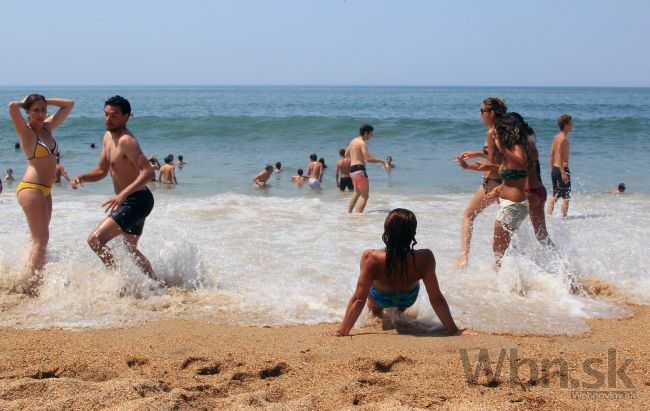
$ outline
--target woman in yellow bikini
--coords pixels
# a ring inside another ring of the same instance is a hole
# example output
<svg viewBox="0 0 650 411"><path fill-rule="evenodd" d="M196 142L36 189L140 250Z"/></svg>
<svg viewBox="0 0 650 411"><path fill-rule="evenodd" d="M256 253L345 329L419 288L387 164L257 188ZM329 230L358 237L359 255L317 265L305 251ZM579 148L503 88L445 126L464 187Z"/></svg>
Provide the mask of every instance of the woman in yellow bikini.
<svg viewBox="0 0 650 411"><path fill-rule="evenodd" d="M49 226L52 210L51 187L56 174L56 155L58 151L58 146L52 135L52 130L61 125L70 113L74 104L72 100L56 98L46 99L43 95L33 94L24 98L22 102L13 101L9 103L9 113L23 150L27 158L27 167L22 180L17 187L17 198L26 216L31 234L32 243L29 259L29 265L33 276L24 287L25 293L34 294L41 281L41 272L45 263L45 252L49 237ZM47 109L48 105L59 107L58 111L52 116L47 116ZM28 117L27 124L20 112L20 108L24 109Z"/></svg>

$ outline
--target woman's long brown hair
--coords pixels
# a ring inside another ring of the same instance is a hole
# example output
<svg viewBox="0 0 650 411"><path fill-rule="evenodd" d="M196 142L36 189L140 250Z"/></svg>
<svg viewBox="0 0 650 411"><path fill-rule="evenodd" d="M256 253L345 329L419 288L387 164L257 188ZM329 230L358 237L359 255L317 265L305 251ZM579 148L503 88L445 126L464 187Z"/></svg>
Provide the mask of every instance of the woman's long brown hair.
<svg viewBox="0 0 650 411"><path fill-rule="evenodd" d="M407 255L411 254L415 266L415 256L413 248L417 243L415 237L417 225L417 221L414 213L406 209L398 208L391 211L386 218L384 225L384 231L382 239L386 246L385 248L386 252L385 275L389 283L394 286L401 280L407 279Z"/></svg>

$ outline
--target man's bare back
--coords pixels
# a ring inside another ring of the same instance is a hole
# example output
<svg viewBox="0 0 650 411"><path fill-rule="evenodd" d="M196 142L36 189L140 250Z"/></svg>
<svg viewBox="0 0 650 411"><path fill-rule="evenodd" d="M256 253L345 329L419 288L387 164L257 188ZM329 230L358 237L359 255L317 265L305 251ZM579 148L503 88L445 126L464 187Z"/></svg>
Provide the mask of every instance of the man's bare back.
<svg viewBox="0 0 650 411"><path fill-rule="evenodd" d="M322 175L322 165L320 162L316 161L312 161L309 165L308 172L308 178L312 179L316 179L320 180Z"/></svg>
<svg viewBox="0 0 650 411"><path fill-rule="evenodd" d="M351 159L346 157L339 159L336 163L336 170L338 174L336 174L340 177L349 177L350 175Z"/></svg>
<svg viewBox="0 0 650 411"><path fill-rule="evenodd" d="M166 164L161 167L159 171L160 175L160 183L167 184L177 184L174 171L174 166L170 164Z"/></svg>

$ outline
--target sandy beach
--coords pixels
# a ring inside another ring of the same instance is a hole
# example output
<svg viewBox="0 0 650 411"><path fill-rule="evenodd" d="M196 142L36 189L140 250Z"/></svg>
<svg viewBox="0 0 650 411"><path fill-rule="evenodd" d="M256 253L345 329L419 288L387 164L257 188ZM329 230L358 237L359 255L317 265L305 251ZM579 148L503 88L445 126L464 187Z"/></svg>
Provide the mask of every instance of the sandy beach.
<svg viewBox="0 0 650 411"><path fill-rule="evenodd" d="M378 320L364 328L354 329L351 337L322 337L321 333L337 326L332 324L277 327L248 327L179 320L150 322L136 327L85 331L0 329L2 348L0 355L0 408L4 410L35 409L240 409L259 408L282 409L409 409L430 408L463 409L531 409L587 408L594 409L642 409L650 400L650 370L648 366L648 333L650 306L629 306L634 313L630 318L589 320L591 332L580 336L482 335L474 337L444 337L440 334L410 335L394 329L384 329ZM477 361L481 349L486 350L493 373L478 370ZM502 349L504 354L501 371L496 371ZM555 361L548 372L543 370L545 361ZM519 358L511 364L510 357L514 353ZM476 373L475 383L467 382ZM518 380L512 373L517 368Z"/></svg>

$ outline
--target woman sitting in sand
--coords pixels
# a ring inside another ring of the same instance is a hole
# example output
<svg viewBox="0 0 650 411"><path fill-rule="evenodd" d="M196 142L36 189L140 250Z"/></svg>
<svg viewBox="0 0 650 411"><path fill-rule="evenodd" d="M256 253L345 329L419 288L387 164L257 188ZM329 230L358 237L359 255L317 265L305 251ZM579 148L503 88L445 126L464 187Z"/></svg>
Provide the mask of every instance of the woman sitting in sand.
<svg viewBox="0 0 650 411"><path fill-rule="evenodd" d="M343 321L338 330L324 333L328 336L347 336L358 318L366 302L374 315L381 315L384 308L394 307L403 311L415 303L420 287L419 280L423 281L432 307L450 335L471 335L476 334L468 329L458 329L453 319L446 301L439 288L435 272L436 260L430 249L414 250L417 221L413 212L399 208L391 211L385 221L382 239L386 246L383 250L367 249L361 257L360 272L355 292L349 301Z"/></svg>

